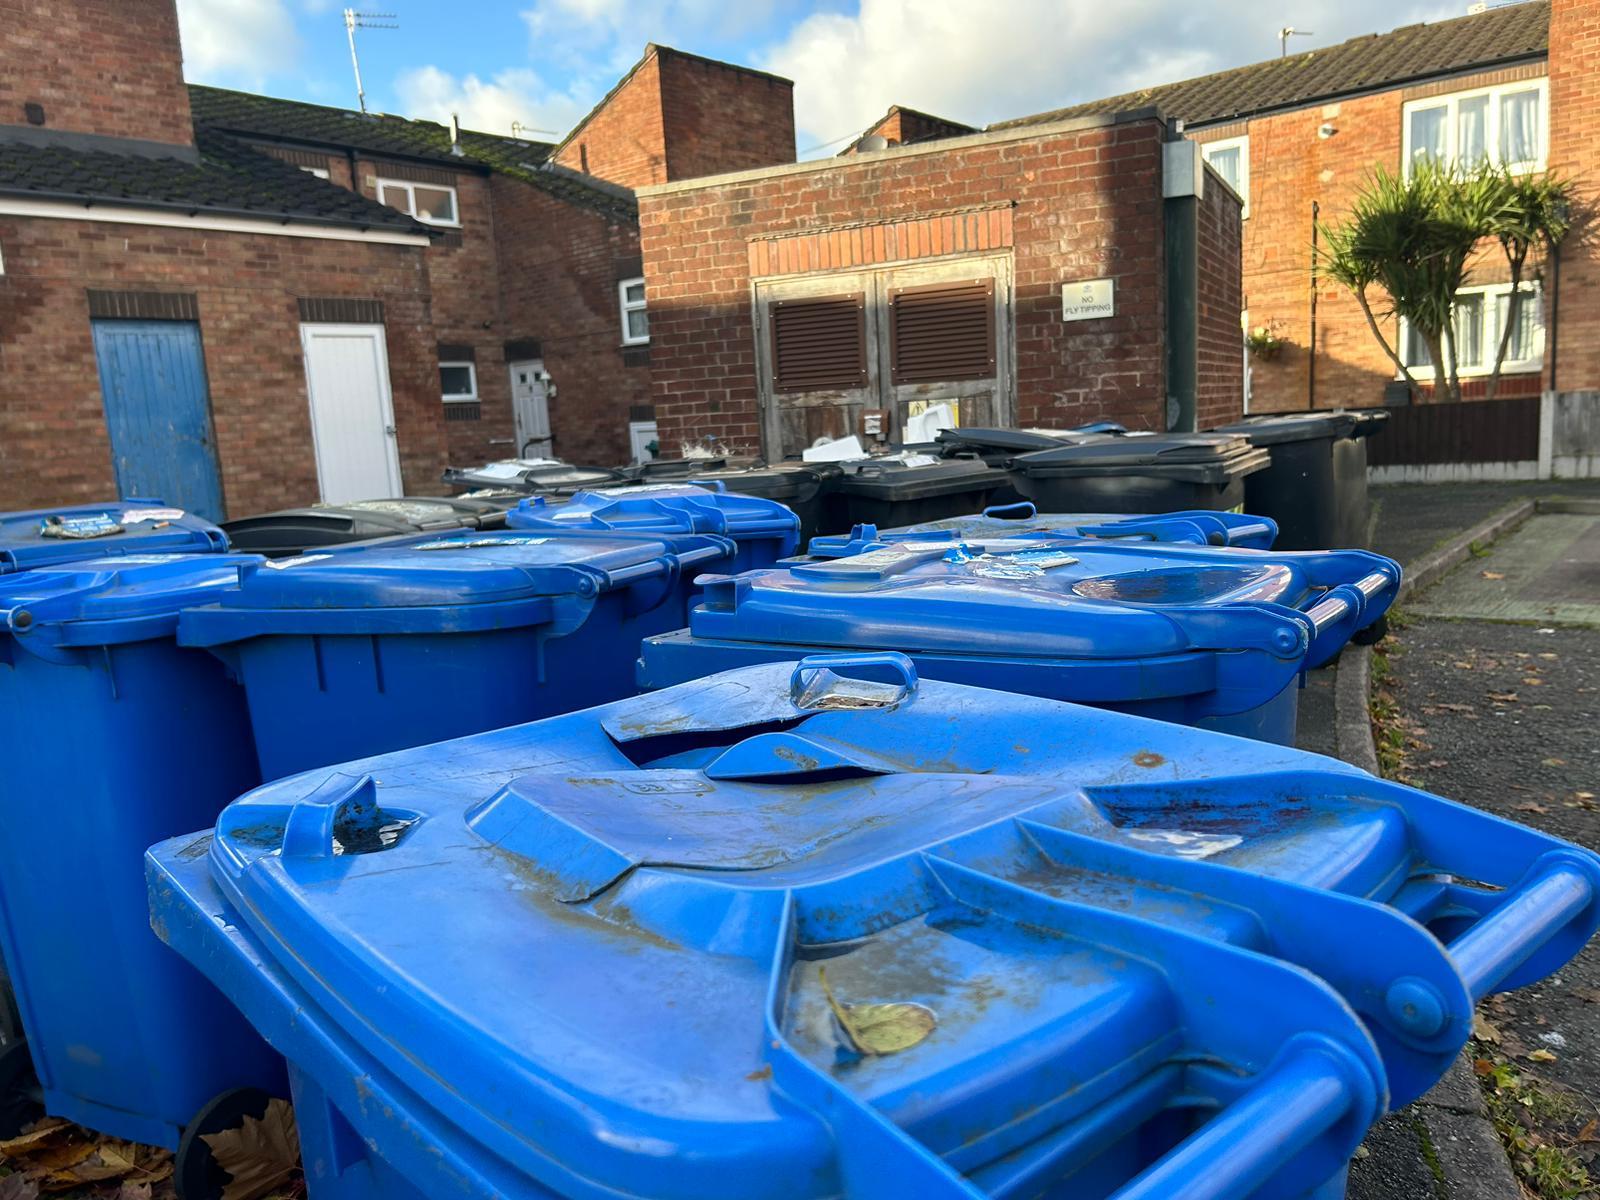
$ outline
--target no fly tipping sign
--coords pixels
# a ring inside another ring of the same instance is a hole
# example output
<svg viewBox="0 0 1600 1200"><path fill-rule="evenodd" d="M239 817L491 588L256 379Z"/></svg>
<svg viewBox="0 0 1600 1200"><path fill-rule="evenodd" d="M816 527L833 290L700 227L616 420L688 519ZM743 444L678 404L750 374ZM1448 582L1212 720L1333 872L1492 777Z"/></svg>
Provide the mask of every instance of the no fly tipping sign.
<svg viewBox="0 0 1600 1200"><path fill-rule="evenodd" d="M1062 285L1063 320L1069 322L1109 317L1114 314L1113 279L1106 278L1066 283Z"/></svg>

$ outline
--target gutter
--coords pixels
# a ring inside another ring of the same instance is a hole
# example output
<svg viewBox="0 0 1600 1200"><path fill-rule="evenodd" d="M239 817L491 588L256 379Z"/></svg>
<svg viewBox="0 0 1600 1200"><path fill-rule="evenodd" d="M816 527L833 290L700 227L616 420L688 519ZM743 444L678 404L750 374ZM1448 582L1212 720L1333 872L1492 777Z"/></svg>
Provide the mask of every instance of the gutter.
<svg viewBox="0 0 1600 1200"><path fill-rule="evenodd" d="M151 199L86 196L80 193L14 189L0 185L0 197L77 206L87 210L98 208L125 209L176 213L192 219L208 216L286 225L299 225L432 238L438 234L436 230L413 221L409 226L345 219L222 206L196 205Z"/></svg>

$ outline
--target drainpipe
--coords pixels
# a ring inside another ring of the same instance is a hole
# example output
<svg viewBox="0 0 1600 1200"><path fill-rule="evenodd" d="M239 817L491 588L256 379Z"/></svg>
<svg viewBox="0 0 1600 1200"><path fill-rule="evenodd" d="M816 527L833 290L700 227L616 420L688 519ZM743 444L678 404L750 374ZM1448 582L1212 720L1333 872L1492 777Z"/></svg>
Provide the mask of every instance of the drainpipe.
<svg viewBox="0 0 1600 1200"><path fill-rule="evenodd" d="M1551 269L1552 279L1548 341L1549 373L1548 390L1554 393L1557 387L1560 287L1562 255L1559 241L1551 248Z"/></svg>
<svg viewBox="0 0 1600 1200"><path fill-rule="evenodd" d="M1312 255L1310 273L1308 379L1308 410L1315 410L1316 381L1315 370L1317 338L1318 266L1318 219L1320 211L1319 203L1313 200L1311 212L1312 221L1311 238Z"/></svg>

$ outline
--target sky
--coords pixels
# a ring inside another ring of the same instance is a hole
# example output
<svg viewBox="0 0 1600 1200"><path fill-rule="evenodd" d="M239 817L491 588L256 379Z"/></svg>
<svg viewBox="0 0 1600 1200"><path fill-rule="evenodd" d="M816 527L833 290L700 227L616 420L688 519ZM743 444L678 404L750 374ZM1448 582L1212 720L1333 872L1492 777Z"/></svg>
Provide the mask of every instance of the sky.
<svg viewBox="0 0 1600 1200"><path fill-rule="evenodd" d="M357 33L369 109L443 121L454 111L466 127L538 138L557 141L654 42L776 73L794 80L798 148L802 158L836 151L896 103L976 126L1277 56L1281 26L1314 31L1289 42L1294 53L1410 23L1465 14L1464 0L823 0L379 0L357 10L392 13L397 29L373 28ZM189 80L352 108L356 98L342 11L337 0L177 0Z"/></svg>

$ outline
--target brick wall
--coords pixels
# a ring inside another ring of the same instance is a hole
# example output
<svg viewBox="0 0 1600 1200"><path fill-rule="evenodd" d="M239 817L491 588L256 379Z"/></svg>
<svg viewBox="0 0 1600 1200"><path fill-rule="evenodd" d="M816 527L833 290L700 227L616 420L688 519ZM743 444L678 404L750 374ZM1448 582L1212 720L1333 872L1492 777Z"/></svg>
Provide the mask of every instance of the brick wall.
<svg viewBox="0 0 1600 1200"><path fill-rule="evenodd" d="M920 142L940 138L960 136L977 132L974 128L893 105L882 118L863 133L862 138L875 134L883 136L892 145ZM846 155L860 153L859 139L840 153Z"/></svg>
<svg viewBox="0 0 1600 1200"><path fill-rule="evenodd" d="M182 79L182 60L174 0L0 0L0 125L35 125L24 106L36 105L43 110L42 128L189 145L193 138L188 95Z"/></svg>
<svg viewBox="0 0 1600 1200"><path fill-rule="evenodd" d="M837 159L806 169L641 194L641 239L651 307L653 388L664 446L710 434L738 443L759 444L750 286L752 242L826 230L872 229L957 210L1004 208L1012 230L1019 419L1025 424L1073 424L1109 417L1140 429L1162 428L1165 410L1163 245L1160 176L1162 127L1156 120L1030 132L1025 136ZM1115 317L1067 324L1060 319L1062 282L1109 276L1117 282ZM892 251L914 260L971 253L969 241L920 239ZM827 241L873 257L890 253L875 231L871 248L858 248L858 234ZM808 274L831 261L805 259L789 268Z"/></svg>
<svg viewBox="0 0 1600 1200"><path fill-rule="evenodd" d="M554 160L559 164L630 188L668 181L666 139L662 102L660 57L652 46L645 56L558 149Z"/></svg>
<svg viewBox="0 0 1600 1200"><path fill-rule="evenodd" d="M1600 7L1591 0L1552 0L1549 67L1551 119L1550 167L1578 181L1587 199L1600 201ZM1600 262L1597 247L1573 245L1564 252L1560 278L1560 301L1557 315L1555 387L1562 391L1600 388Z"/></svg>
<svg viewBox="0 0 1600 1200"><path fill-rule="evenodd" d="M653 346L623 348L617 282L640 274L638 227L555 199L530 185L497 176L489 182L495 210L496 247L500 262L504 340L536 339L557 393L549 402L555 454L570 461L609 466L629 461L628 423L632 409L649 406Z"/></svg>
<svg viewBox="0 0 1600 1200"><path fill-rule="evenodd" d="M90 222L0 218L7 270L0 278L0 509L94 501L116 495L85 290L176 290L196 294L226 508L234 516L316 501L318 494L296 300L303 296L377 299L383 303L398 442L405 487L410 492L436 492L445 454L424 253L421 248L275 236L235 235Z"/></svg>
<svg viewBox="0 0 1600 1200"><path fill-rule="evenodd" d="M668 50L661 52L660 67L668 180L678 180L794 162L796 155L792 81Z"/></svg>
<svg viewBox="0 0 1600 1200"><path fill-rule="evenodd" d="M1243 365L1242 332L1239 320L1242 298L1242 283L1239 265L1242 220L1240 203L1210 170L1197 212L1198 284L1196 427L1203 430L1226 424L1243 416Z"/></svg>
<svg viewBox="0 0 1600 1200"><path fill-rule="evenodd" d="M1396 170L1402 166L1402 106L1408 100L1443 91L1457 91L1544 74L1542 64L1474 75L1410 89L1399 89L1196 131L1191 136L1202 143L1249 134L1249 215L1243 224L1244 303L1251 327L1272 326L1287 343L1275 359L1253 358L1251 408L1259 412L1303 410L1311 403L1310 353L1312 265L1312 203L1320 204L1320 220L1334 224L1343 218L1374 165ZM1318 284L1315 378L1317 408L1380 404L1385 385L1395 377L1393 364L1373 337L1354 298L1340 286L1324 278ZM1494 255L1485 255L1472 281L1479 283L1504 281L1504 266ZM1396 335L1394 321L1382 326L1392 345ZM1326 123L1338 131L1325 139L1318 131Z"/></svg>
<svg viewBox="0 0 1600 1200"><path fill-rule="evenodd" d="M557 150L555 162L629 188L790 162L796 159L791 81L654 45L638 63Z"/></svg>

